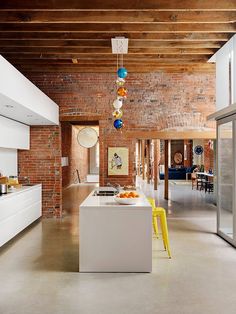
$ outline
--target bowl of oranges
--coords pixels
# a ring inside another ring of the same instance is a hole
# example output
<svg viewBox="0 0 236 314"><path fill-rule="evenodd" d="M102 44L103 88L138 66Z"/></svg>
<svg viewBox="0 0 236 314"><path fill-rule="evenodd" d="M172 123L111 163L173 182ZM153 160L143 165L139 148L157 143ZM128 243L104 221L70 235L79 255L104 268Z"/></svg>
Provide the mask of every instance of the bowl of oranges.
<svg viewBox="0 0 236 314"><path fill-rule="evenodd" d="M140 198L140 195L135 191L127 191L125 192L121 192L118 194L114 196L115 201L120 204L133 205L139 202Z"/></svg>

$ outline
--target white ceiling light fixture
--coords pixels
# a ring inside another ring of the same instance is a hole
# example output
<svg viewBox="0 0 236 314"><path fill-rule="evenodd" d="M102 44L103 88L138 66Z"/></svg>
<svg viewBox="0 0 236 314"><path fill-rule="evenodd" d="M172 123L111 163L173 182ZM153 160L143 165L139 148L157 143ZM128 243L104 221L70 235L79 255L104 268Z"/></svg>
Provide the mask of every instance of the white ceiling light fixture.
<svg viewBox="0 0 236 314"><path fill-rule="evenodd" d="M116 37L111 39L112 47L112 53L115 54L127 54L128 52L128 38L122 37Z"/></svg>

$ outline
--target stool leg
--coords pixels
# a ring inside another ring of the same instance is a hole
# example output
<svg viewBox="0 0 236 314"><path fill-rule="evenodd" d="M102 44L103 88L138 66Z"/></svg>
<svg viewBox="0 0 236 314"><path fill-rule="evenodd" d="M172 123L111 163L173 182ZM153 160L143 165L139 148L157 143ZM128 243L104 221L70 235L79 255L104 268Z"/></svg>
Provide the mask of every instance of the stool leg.
<svg viewBox="0 0 236 314"><path fill-rule="evenodd" d="M157 218L154 214L152 218L154 232L157 238L159 238L158 233L158 229Z"/></svg>
<svg viewBox="0 0 236 314"><path fill-rule="evenodd" d="M165 251L167 249L165 237L165 233L163 221L162 222L163 218L162 220L162 214L160 213L159 215L161 228L162 232L162 236L163 244Z"/></svg>
<svg viewBox="0 0 236 314"><path fill-rule="evenodd" d="M167 224L166 213L163 211L160 215L161 224L162 230L163 242L166 250L167 250L169 257L170 258L171 258L170 247L169 243L168 228Z"/></svg>

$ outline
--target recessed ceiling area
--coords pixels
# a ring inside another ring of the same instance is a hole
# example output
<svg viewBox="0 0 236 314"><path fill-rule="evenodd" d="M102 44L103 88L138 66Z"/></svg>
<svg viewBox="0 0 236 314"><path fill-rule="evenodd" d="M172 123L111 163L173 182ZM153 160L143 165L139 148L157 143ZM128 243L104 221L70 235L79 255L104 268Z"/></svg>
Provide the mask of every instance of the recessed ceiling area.
<svg viewBox="0 0 236 314"><path fill-rule="evenodd" d="M236 0L208 1L201 0L169 1L157 1L153 0L143 1L132 0L128 1L121 0L96 2L98 1L53 0L31 1L11 0L0 3L0 53L24 73L29 71L100 72L113 72L117 64L116 55L112 54L111 39L118 36L123 36L129 39L129 47L128 54L124 56L124 64L129 68L129 72L149 72L161 70L180 71L214 71L214 65L206 62L236 31Z"/></svg>
<svg viewBox="0 0 236 314"><path fill-rule="evenodd" d="M56 125L53 122L40 115L17 102L2 94L0 94L0 115L28 125Z"/></svg>

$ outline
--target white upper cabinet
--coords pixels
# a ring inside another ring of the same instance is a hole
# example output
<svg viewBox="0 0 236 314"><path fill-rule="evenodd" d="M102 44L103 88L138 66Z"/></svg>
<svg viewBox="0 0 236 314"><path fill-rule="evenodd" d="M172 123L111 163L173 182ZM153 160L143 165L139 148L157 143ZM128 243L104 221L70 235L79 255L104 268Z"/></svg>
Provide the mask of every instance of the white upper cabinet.
<svg viewBox="0 0 236 314"><path fill-rule="evenodd" d="M0 116L0 146L1 148L18 149L29 149L30 147L30 127L26 125L12 120L4 117Z"/></svg>
<svg viewBox="0 0 236 314"><path fill-rule="evenodd" d="M235 84L236 80L236 35L234 35L229 41L210 58L209 62L216 62L216 110L220 110L236 102L236 88Z"/></svg>
<svg viewBox="0 0 236 314"><path fill-rule="evenodd" d="M47 96L5 59L0 54L0 115L22 122L28 125L59 125L59 109L56 103Z"/></svg>

